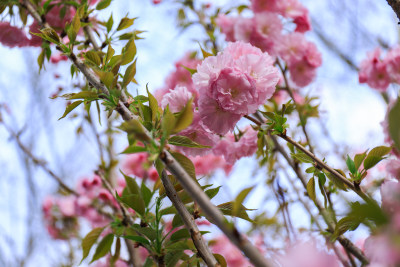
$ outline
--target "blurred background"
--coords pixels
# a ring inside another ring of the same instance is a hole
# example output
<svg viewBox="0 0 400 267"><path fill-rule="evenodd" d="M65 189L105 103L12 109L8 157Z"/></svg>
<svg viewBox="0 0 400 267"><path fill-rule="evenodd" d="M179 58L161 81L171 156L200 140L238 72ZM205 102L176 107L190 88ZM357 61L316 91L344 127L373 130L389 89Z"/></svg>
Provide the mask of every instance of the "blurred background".
<svg viewBox="0 0 400 267"><path fill-rule="evenodd" d="M62 61L57 64L49 64L39 73L36 60L40 52L40 48L8 48L0 45L0 93L1 115L4 123L0 125L0 266L67 266L73 256L74 260L81 258L81 252L71 255L70 248L79 246L79 240L67 242L51 239L44 225L41 207L44 197L58 192L58 184L24 152L11 132L17 134L20 142L68 185L74 189L77 180L83 177L91 177L99 164L99 153L94 132L105 130L106 117L102 117L103 127L95 123L95 131L82 122L82 118L78 114L70 119L57 120L65 111L66 101L62 99L49 99L62 87L65 92L70 92L73 87L82 80L69 78L70 62ZM384 0L324 1L302 0L303 4L310 10L313 29L306 37L316 43L323 56L323 65L319 68L317 78L312 84L301 90L302 94L319 97L321 119L311 119L308 125L317 154L337 168L343 167L340 155L354 154L384 143L381 124L386 112L386 105L380 93L358 83L357 69L361 60L366 57L366 53L378 46L385 48L396 46L398 39L397 22L394 13ZM116 22L127 14L139 18L134 22L137 29L147 31L142 34L143 40L137 41L138 58L136 79L139 85L129 87L131 94L144 93L146 83L152 91L162 87L166 76L175 68L174 63L190 51L199 49L196 41L206 38L202 28L194 25L183 32L177 28L177 3L167 0L155 6L150 0L119 1L114 0L109 8L98 15L105 20L112 13ZM259 209L249 214L254 216L262 212L272 215L278 207L271 191L264 182L266 171L252 158L244 158L237 162L228 178L223 171L219 171L211 178L214 184L223 186L216 201L220 203L231 200L245 187L257 185L256 189L247 200L246 207ZM299 205L294 203L288 207L296 227L308 227L310 220ZM114 148L117 153L121 152L127 145L125 136L121 134L115 141ZM219 1L211 2L211 8L221 7L227 10L231 1ZM240 225L244 230L249 225L239 220ZM223 47L223 37L219 41Z"/></svg>

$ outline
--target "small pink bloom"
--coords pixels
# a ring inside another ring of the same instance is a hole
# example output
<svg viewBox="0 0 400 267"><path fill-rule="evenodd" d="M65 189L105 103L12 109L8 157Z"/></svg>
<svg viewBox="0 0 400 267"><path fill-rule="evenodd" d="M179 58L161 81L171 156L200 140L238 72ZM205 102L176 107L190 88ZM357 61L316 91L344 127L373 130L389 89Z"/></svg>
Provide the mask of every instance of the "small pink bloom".
<svg viewBox="0 0 400 267"><path fill-rule="evenodd" d="M10 25L10 23L6 22L0 22L0 43L4 45L5 46L13 48L14 47L19 47L28 46L29 44L29 40L24 32L20 29L16 27Z"/></svg>
<svg viewBox="0 0 400 267"><path fill-rule="evenodd" d="M226 169L227 166L232 166L228 164L227 164L223 157L222 156L218 156L211 154L206 154L208 155L192 157L190 158L195 166L195 170L197 175L209 175L217 169L223 168L226 172L228 169L227 175L229 174L230 168Z"/></svg>
<svg viewBox="0 0 400 267"><path fill-rule="evenodd" d="M214 147L213 152L217 155L224 156L226 162L230 164L234 164L237 160L243 157L251 156L256 152L257 148L257 133L252 127L248 127L243 131L244 133L238 141L235 141L234 135L230 134L221 139L221 141Z"/></svg>
<svg viewBox="0 0 400 267"><path fill-rule="evenodd" d="M368 53L367 58L362 61L360 65L359 78L359 83L366 83L372 88L376 89L380 91L386 91L386 90L390 83L389 72L388 74L386 62L381 60L380 55L381 52L379 48L377 48L372 52Z"/></svg>
<svg viewBox="0 0 400 267"><path fill-rule="evenodd" d="M272 12L276 12L277 10L277 2L278 4L279 0L252 0L251 3L251 7L254 13L264 12L267 11Z"/></svg>
<svg viewBox="0 0 400 267"><path fill-rule="evenodd" d="M63 197L58 200L58 203L57 203L61 213L64 216L71 217L75 215L76 213L75 204L76 200L75 196L69 196L67 197Z"/></svg>
<svg viewBox="0 0 400 267"><path fill-rule="evenodd" d="M237 19L238 18L229 17L224 14L219 14L216 20L216 24L220 27L222 33L226 35L225 36L226 41L230 41L231 42L236 41L235 36L234 26L235 26Z"/></svg>
<svg viewBox="0 0 400 267"><path fill-rule="evenodd" d="M68 59L68 57L64 55L57 53L59 54L52 55L50 58L50 62L54 64L56 64L60 62L61 61L67 61Z"/></svg>
<svg viewBox="0 0 400 267"><path fill-rule="evenodd" d="M250 38L250 43L255 46L260 48L261 50L266 51L271 54L275 54L275 44L280 41L281 36L281 32L283 28L282 22L281 21L276 13L266 12L262 13L256 13L253 20L254 30Z"/></svg>
<svg viewBox="0 0 400 267"><path fill-rule="evenodd" d="M216 239L215 238L215 243L212 244L211 249L213 253L220 254L224 257L227 263L227 266L232 267L238 267L249 266L251 265L249 261L247 259L237 247L231 243L229 239L224 236L221 236Z"/></svg>
<svg viewBox="0 0 400 267"><path fill-rule="evenodd" d="M315 241L309 241L307 242L300 242L292 246L287 249L285 254L279 257L280 266L285 267L339 267L340 265L335 256L329 254L324 251L317 248Z"/></svg>
<svg viewBox="0 0 400 267"><path fill-rule="evenodd" d="M189 92L187 88L183 86L178 86L173 90L171 90L163 96L161 103L161 106L163 109L169 106L169 108L173 113L181 111L188 103L191 98L193 98L193 93Z"/></svg>
<svg viewBox="0 0 400 267"><path fill-rule="evenodd" d="M400 181L400 160L398 159L394 160L391 160L387 162L386 167L388 173L394 178L395 178Z"/></svg>
<svg viewBox="0 0 400 267"><path fill-rule="evenodd" d="M392 243L389 237L385 235L379 235L377 236L371 236L367 238L364 244L364 250L366 255L371 262L371 264L383 264L383 266L392 266L394 267L396 263L400 260L400 256L399 252Z"/></svg>

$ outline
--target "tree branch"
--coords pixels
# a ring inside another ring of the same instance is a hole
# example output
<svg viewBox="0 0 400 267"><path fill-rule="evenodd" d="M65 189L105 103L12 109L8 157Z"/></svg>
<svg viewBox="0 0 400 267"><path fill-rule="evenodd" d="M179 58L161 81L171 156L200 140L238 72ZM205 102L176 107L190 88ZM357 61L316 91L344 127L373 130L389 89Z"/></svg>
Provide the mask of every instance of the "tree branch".
<svg viewBox="0 0 400 267"><path fill-rule="evenodd" d="M176 208L179 215L183 221L186 227L189 232L194 243L198 251L199 256L203 259L208 266L220 266L215 258L209 248L204 241L202 236L198 228L192 215L189 213L184 204L179 197L165 170L162 170L161 180L164 186L166 194Z"/></svg>
<svg viewBox="0 0 400 267"><path fill-rule="evenodd" d="M387 0L387 3L391 6L393 10L396 14L398 19L400 20L400 0Z"/></svg>

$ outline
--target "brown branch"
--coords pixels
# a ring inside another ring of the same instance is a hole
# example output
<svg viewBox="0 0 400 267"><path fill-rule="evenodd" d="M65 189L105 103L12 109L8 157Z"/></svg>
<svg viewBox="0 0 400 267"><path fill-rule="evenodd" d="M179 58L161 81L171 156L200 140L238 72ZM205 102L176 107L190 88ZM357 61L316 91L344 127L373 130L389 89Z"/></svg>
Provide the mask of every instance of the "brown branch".
<svg viewBox="0 0 400 267"><path fill-rule="evenodd" d="M400 0L387 0L387 3L391 6L393 10L396 14L398 19L400 20Z"/></svg>
<svg viewBox="0 0 400 267"><path fill-rule="evenodd" d="M198 251L198 255L203 259L207 266L220 266L209 248L206 244L196 224L193 216L189 213L184 204L179 197L165 170L162 170L161 180L164 186L166 194L175 207L179 215L183 221L186 227L189 232L194 243Z"/></svg>
<svg viewBox="0 0 400 267"><path fill-rule="evenodd" d="M275 136L271 136L271 140L272 139L276 148L285 159L299 178L305 189L307 188L307 181L303 174L299 168L292 160L288 154L285 150L279 143ZM350 240L340 235L337 239L342 246L356 257L362 262L367 264L369 261L360 249L353 244ZM333 232L335 229L335 224L326 210L323 206L318 199L315 199L314 203L321 214L324 220L328 227L329 231ZM305 206L307 210L307 207Z"/></svg>

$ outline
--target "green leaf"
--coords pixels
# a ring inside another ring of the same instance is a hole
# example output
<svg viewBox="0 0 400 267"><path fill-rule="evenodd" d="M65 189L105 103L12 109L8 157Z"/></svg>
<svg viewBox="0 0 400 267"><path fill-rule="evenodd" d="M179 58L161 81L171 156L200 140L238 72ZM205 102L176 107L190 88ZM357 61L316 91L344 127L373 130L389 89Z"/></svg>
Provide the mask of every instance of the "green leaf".
<svg viewBox="0 0 400 267"><path fill-rule="evenodd" d="M176 135L169 138L168 143L172 145L179 146L189 147L194 148L210 148L210 146L207 146L199 144L193 141L189 138L185 136Z"/></svg>
<svg viewBox="0 0 400 267"><path fill-rule="evenodd" d="M150 242L145 238L141 236L133 236L127 235L129 236L123 236L123 238L135 241L142 244L146 245L150 245Z"/></svg>
<svg viewBox="0 0 400 267"><path fill-rule="evenodd" d="M133 229L138 232L146 236L150 241L154 241L155 240L157 236L157 232L153 229L149 227L140 227L142 226L135 224L137 225L132 226Z"/></svg>
<svg viewBox="0 0 400 267"><path fill-rule="evenodd" d="M149 138L144 127L138 120L134 119L132 119L121 124L118 128L128 133L128 135L130 134L134 135L135 138L142 141L147 141L150 139Z"/></svg>
<svg viewBox="0 0 400 267"><path fill-rule="evenodd" d="M342 190L347 191L347 188L343 181L338 178L329 172L327 171L323 173L325 173L325 174L332 183L337 187Z"/></svg>
<svg viewBox="0 0 400 267"><path fill-rule="evenodd" d="M176 120L175 126L173 132L176 133L177 133L183 130L189 126L190 126L193 120L193 114L192 103L193 99L190 99L183 109L179 114Z"/></svg>
<svg viewBox="0 0 400 267"><path fill-rule="evenodd" d="M112 48L111 43L108 47L107 52L105 59L105 63L108 63L115 53L115 50Z"/></svg>
<svg viewBox="0 0 400 267"><path fill-rule="evenodd" d="M190 72L191 75L195 74L197 71L197 69L192 69L185 66L181 64L180 66L181 66L185 69Z"/></svg>
<svg viewBox="0 0 400 267"><path fill-rule="evenodd" d="M227 202L216 206L221 210L221 211L224 215L233 216L246 220L253 223L254 221L251 219L250 218L247 213L247 210L251 210L252 209L247 209L245 206L241 205L239 211L234 216L232 213L233 207L233 203L231 202Z"/></svg>
<svg viewBox="0 0 400 267"><path fill-rule="evenodd" d="M215 197L218 193L221 187L222 186L217 186L219 187L209 189L205 191L206 195L211 199Z"/></svg>
<svg viewBox="0 0 400 267"><path fill-rule="evenodd" d="M63 119L65 117L72 111L82 103L83 103L83 100L78 100L80 101L76 101L72 103L67 106L65 111L63 115L57 120Z"/></svg>
<svg viewBox="0 0 400 267"><path fill-rule="evenodd" d="M132 64L128 66L126 70L123 78L122 87L126 87L130 82L134 80L134 77L136 73L136 64L137 60L135 60Z"/></svg>
<svg viewBox="0 0 400 267"><path fill-rule="evenodd" d="M227 267L227 263L224 257L220 254L213 254L213 255L220 265L222 267Z"/></svg>
<svg viewBox="0 0 400 267"><path fill-rule="evenodd" d="M89 255L90 250L94 244L97 240L100 235L103 231L105 227L99 227L101 228L96 228L89 232L83 239L81 244L83 252L83 254L81 262Z"/></svg>
<svg viewBox="0 0 400 267"><path fill-rule="evenodd" d="M178 240L190 238L190 234L186 228L182 228L184 229L181 229L172 234L170 238L171 241L178 241Z"/></svg>
<svg viewBox="0 0 400 267"><path fill-rule="evenodd" d="M315 202L316 200L315 183L314 177L312 177L308 182L306 188L307 188L307 192L310 198Z"/></svg>
<svg viewBox="0 0 400 267"><path fill-rule="evenodd" d="M136 46L134 40L135 39L130 39L124 48L123 51L121 63L121 65L125 65L133 61L134 58L136 54Z"/></svg>
<svg viewBox="0 0 400 267"><path fill-rule="evenodd" d="M94 255L90 263L91 263L101 258L107 254L109 252L110 252L114 237L114 235L113 234L109 234L103 238L100 242L97 247Z"/></svg>
<svg viewBox="0 0 400 267"><path fill-rule="evenodd" d="M200 48L204 59L210 56L213 56L213 54L208 52L204 50L200 44L199 42L199 44Z"/></svg>
<svg viewBox="0 0 400 267"><path fill-rule="evenodd" d="M400 99L398 99L396 103L394 105L389 112L388 117L388 122L389 134L394 143L395 147L400 151L400 122L399 117L400 119Z"/></svg>
<svg viewBox="0 0 400 267"><path fill-rule="evenodd" d="M144 147L138 146L130 146L124 150L124 151L120 153L123 154L130 154L142 152L146 152L148 150Z"/></svg>
<svg viewBox="0 0 400 267"><path fill-rule="evenodd" d="M165 256L165 262L167 267L175 267L177 263L182 257L186 255L183 251L177 251L179 252L167 253Z"/></svg>
<svg viewBox="0 0 400 267"><path fill-rule="evenodd" d="M72 28L77 35L81 27L80 16L79 17L79 12L76 12L71 24Z"/></svg>
<svg viewBox="0 0 400 267"><path fill-rule="evenodd" d="M142 180L141 189L140 187L141 191L141 194L145 203L145 205L147 208L149 204L153 195L153 194L150 189L146 186L144 182Z"/></svg>
<svg viewBox="0 0 400 267"><path fill-rule="evenodd" d="M331 238L332 241L337 240L335 239L349 230L354 230L357 228L361 221L356 218L352 216L347 216L338 221L338 223L337 223L333 234Z"/></svg>
<svg viewBox="0 0 400 267"><path fill-rule="evenodd" d="M99 56L96 52L92 51L88 51L85 53L85 57L87 61L88 60L92 62L97 66L100 66L101 62L101 60Z"/></svg>
<svg viewBox="0 0 400 267"><path fill-rule="evenodd" d="M161 128L163 133L163 137L166 138L171 134L175 126L176 122L175 116L172 114L168 108L167 107L164 111L164 113L161 124Z"/></svg>
<svg viewBox="0 0 400 267"><path fill-rule="evenodd" d="M112 14L111 15L108 20L106 24L106 27L108 34L111 30L114 22Z"/></svg>
<svg viewBox="0 0 400 267"><path fill-rule="evenodd" d="M101 10L106 8L111 4L111 0L103 0L99 2L96 7L96 10Z"/></svg>
<svg viewBox="0 0 400 267"><path fill-rule="evenodd" d="M310 167L306 169L305 172L308 173L314 173L315 171L315 167Z"/></svg>
<svg viewBox="0 0 400 267"><path fill-rule="evenodd" d="M197 182L196 177L195 168L193 162L188 158L182 154L177 152L171 152L171 154L182 167L189 175L193 179Z"/></svg>
<svg viewBox="0 0 400 267"><path fill-rule="evenodd" d="M304 153L300 152L301 153L291 153L291 156L300 162L307 163L312 163L314 162L313 159L312 159Z"/></svg>
<svg viewBox="0 0 400 267"><path fill-rule="evenodd" d="M65 94L60 97L62 97L68 100L74 100L79 99L88 100L90 101L99 99L99 94L93 91L83 91L78 93Z"/></svg>
<svg viewBox="0 0 400 267"><path fill-rule="evenodd" d="M373 167L382 160L385 158L383 157L389 153L390 153L391 149L390 147L383 146L380 146L373 148L368 154L364 161L364 169L367 170Z"/></svg>
<svg viewBox="0 0 400 267"><path fill-rule="evenodd" d="M100 79L107 88L111 89L114 79L114 74L112 72L108 72L98 71L97 74L99 74Z"/></svg>
<svg viewBox="0 0 400 267"><path fill-rule="evenodd" d="M240 192L233 203L233 207L232 214L234 215L240 212L240 210L245 199L248 195L254 188L254 186L243 189L241 192Z"/></svg>
<svg viewBox="0 0 400 267"><path fill-rule="evenodd" d="M43 48L41 52L39 55L37 60L39 67L39 72L42 69L45 57L45 51Z"/></svg>
<svg viewBox="0 0 400 267"><path fill-rule="evenodd" d="M131 26L132 24L133 26L134 20L137 18L133 18L131 19L124 17L126 18L121 19L121 20L117 28L117 31L119 31L127 28Z"/></svg>
<svg viewBox="0 0 400 267"><path fill-rule="evenodd" d="M126 189L127 189L129 194L139 194L140 192L139 186L138 185L135 179L131 177L126 175L121 171L120 171L123 175L126 182Z"/></svg>
<svg viewBox="0 0 400 267"><path fill-rule="evenodd" d="M354 158L354 162L356 170L358 170L362 163L366 157L367 155L367 151L364 151L366 152L360 154L356 154Z"/></svg>
<svg viewBox="0 0 400 267"><path fill-rule="evenodd" d="M139 214L143 216L144 216L145 212L145 204L143 198L138 194L130 194L120 197L118 197L118 199L131 208Z"/></svg>
<svg viewBox="0 0 400 267"><path fill-rule="evenodd" d="M181 218L179 214L176 214L173 218L172 223L172 227L175 228L176 228L183 225L184 223Z"/></svg>
<svg viewBox="0 0 400 267"><path fill-rule="evenodd" d="M51 28L45 28L41 30L40 30L43 34L42 38L43 38L53 43L58 44L60 43L60 38L55 30Z"/></svg>
<svg viewBox="0 0 400 267"><path fill-rule="evenodd" d="M156 120L158 112L158 103L156 99L149 91L147 86L146 84L146 89L148 94L149 104L150 110L151 108L152 120L154 122Z"/></svg>
<svg viewBox="0 0 400 267"><path fill-rule="evenodd" d="M352 174L355 174L357 170L355 164L355 162L348 156L350 155L347 155L346 164L349 170Z"/></svg>

